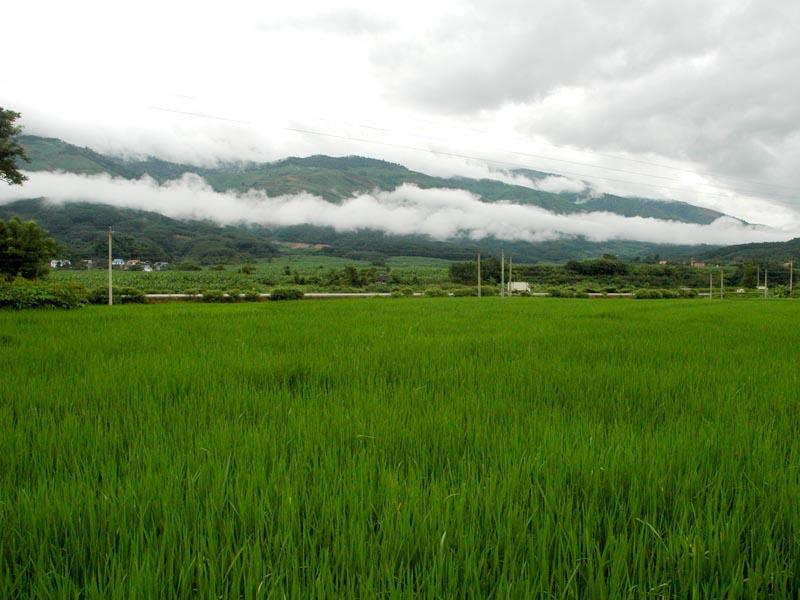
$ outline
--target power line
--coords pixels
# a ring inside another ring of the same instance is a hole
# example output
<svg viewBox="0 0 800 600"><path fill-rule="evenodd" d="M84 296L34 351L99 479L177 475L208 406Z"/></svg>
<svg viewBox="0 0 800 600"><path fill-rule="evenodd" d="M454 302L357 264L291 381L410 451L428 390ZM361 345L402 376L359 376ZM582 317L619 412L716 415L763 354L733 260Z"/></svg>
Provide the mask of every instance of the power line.
<svg viewBox="0 0 800 600"><path fill-rule="evenodd" d="M576 150L581 153L616 160L631 162L708 177L721 180L736 181L785 189L794 191L794 187L762 181L724 176L706 173L695 170L622 156L581 149ZM322 117L309 117L315 120L405 135L418 138L449 142L447 139L410 133L393 129L343 121ZM413 120L448 128L474 132L484 135L494 135L496 133L483 129L461 126L429 119L424 119L412 117ZM177 97L186 99L197 100L197 96L169 92L168 94ZM538 142L558 150L563 150L566 148L545 142ZM517 151L498 149L504 152L520 154L526 154ZM149 107L172 112L183 112L157 107ZM597 165L590 165L586 163L576 163L599 168L608 168ZM483 147L489 149L497 148L468 144L474 147ZM516 139L527 142L524 138L514 135ZM250 122L232 120L237 122L254 124ZM549 160L561 160L559 159L545 158ZM210 116L197 114L197 116Z"/></svg>
<svg viewBox="0 0 800 600"><path fill-rule="evenodd" d="M470 160L475 160L508 167L526 168L534 170L540 170L526 164L515 162L505 161L478 156L438 150L356 137L348 136L292 127L276 127L282 130L305 134L389 147ZM648 188L655 188L678 191L684 193L688 191L684 188L657 184L653 184L571 172L561 170L557 171L549 169L550 174L591 180L595 180L632 185ZM172 109L148 105L146 108L167 112L249 125L256 125L256 122L233 119L206 114ZM702 192L707 196L711 196L729 199L729 194ZM655 177L634 172L621 171L629 174ZM710 187L722 188L708 184L695 184ZM574 163L592 167L597 167L583 163ZM772 199L781 200L785 199L773 197ZM559 160L549 158L545 160ZM759 193L751 191L747 193ZM510 153L514 151L504 151ZM676 179L672 181L682 181Z"/></svg>
<svg viewBox="0 0 800 600"><path fill-rule="evenodd" d="M701 172L696 170L679 167L638 159L582 149L576 151L586 154L616 160L626 161L699 175L722 180L742 182L781 188L794 191L794 187L790 186L755 180L718 175ZM486 130L455 125L427 119L414 119L419 121L453 129L476 132L485 135L493 135L494 133ZM565 148L549 143L544 142L544 145L560 150ZM522 141L528 141L521 137L516 135L515 138Z"/></svg>
<svg viewBox="0 0 800 600"><path fill-rule="evenodd" d="M471 144L467 144L468 146L510 154L587 167L676 182L685 183L682 179L612 167L530 153L491 146ZM399 130L319 117L311 117L313 120L397 134L422 139L451 143L451 141L445 138L416 134ZM579 150L584 153L619 160L628 160L657 167L676 170L697 175L704 175L693 170L632 159L628 159L587 151ZM743 193L760 194L765 192L758 190L748 189L697 182L694 185L723 189L729 189ZM788 186L763 182L749 181L754 184L781 188L788 190L794 190ZM488 135L492 133L475 129L457 127L461 129L479 132ZM560 151L564 149L551 144L545 144ZM730 178L706 175L720 179L736 180Z"/></svg>

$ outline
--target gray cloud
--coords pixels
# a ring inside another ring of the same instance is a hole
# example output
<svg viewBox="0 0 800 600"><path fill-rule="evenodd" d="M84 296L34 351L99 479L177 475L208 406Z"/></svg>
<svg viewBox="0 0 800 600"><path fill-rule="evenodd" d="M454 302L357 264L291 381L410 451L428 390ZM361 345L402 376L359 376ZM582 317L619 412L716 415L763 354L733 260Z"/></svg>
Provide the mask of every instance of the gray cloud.
<svg viewBox="0 0 800 600"><path fill-rule="evenodd" d="M688 161L707 171L733 177L762 178L787 186L800 186L800 172L795 168L800 122L800 50L800 4L792 0L769 2L691 1L631 3L624 1L547 0L535 2L509 0L491 3L469 2L464 10L430 34L437 39L400 40L378 48L374 53L375 67L393 75L391 94L436 112L458 114L465 119L513 107L518 130L528 136L542 135L553 142L590 149L652 154ZM563 102L558 93L565 89L580 92L580 103Z"/></svg>
<svg viewBox="0 0 800 600"><path fill-rule="evenodd" d="M231 0L222 11L215 5L147 1L110 8L100 0L68 4L52 1L43 3L14 3L7 17L19 25L3 33L7 46L27 48L1 77L0 104L22 111L27 132L55 136L105 152L139 156L151 154L174 161L209 165L219 160L272 160L291 155L357 154L389 159L430 174L507 177L495 171L506 161L533 169L565 174L572 180L587 179L595 189L619 194L683 200L781 228L797 221L800 151L800 6L796 0L706 0L589 1L585 0L419 0L379 5L368 0L312 1L276 6ZM151 110L151 105L248 121L244 125ZM285 131L286 127L327 132L335 138ZM609 154L668 166L646 165L613 158ZM579 164L552 162L535 155L572 160ZM335 121L373 124L367 128ZM604 168L635 170L633 175Z"/></svg>

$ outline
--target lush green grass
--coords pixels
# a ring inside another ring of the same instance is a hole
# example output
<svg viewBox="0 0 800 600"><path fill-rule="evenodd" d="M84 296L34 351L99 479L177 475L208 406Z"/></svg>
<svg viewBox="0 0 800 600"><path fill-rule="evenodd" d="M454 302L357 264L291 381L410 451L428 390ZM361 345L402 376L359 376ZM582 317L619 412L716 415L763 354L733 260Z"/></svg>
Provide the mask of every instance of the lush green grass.
<svg viewBox="0 0 800 600"><path fill-rule="evenodd" d="M200 305L89 307L76 311L0 312L0 353L3 359L0 418L0 597L363 597L487 598L796 597L800 586L800 440L798 305L792 301L632 301L467 298Z"/></svg>

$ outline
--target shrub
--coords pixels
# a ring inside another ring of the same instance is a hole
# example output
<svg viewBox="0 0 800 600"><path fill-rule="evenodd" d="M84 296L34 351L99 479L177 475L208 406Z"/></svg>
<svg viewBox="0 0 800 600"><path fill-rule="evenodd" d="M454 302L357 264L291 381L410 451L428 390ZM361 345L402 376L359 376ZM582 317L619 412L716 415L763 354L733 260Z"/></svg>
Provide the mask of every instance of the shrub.
<svg viewBox="0 0 800 600"><path fill-rule="evenodd" d="M400 292L405 296L413 296L414 292L413 288L409 287L404 287L400 289Z"/></svg>
<svg viewBox="0 0 800 600"><path fill-rule="evenodd" d="M449 294L444 290L440 288L429 288L424 291L425 296L430 297L445 297Z"/></svg>
<svg viewBox="0 0 800 600"><path fill-rule="evenodd" d="M115 298L119 298L120 303L147 303L147 298L145 294L142 290L130 287L119 288L119 292L115 291Z"/></svg>
<svg viewBox="0 0 800 600"><path fill-rule="evenodd" d="M634 297L637 299L659 299L663 298L661 290L653 289L639 289L634 292Z"/></svg>
<svg viewBox="0 0 800 600"><path fill-rule="evenodd" d="M239 271L244 274L250 275L254 273L256 269L254 264L248 262L244 264L240 267Z"/></svg>
<svg viewBox="0 0 800 600"><path fill-rule="evenodd" d="M258 291L251 289L252 290L245 291L243 300L247 302L252 302L259 301L260 297Z"/></svg>
<svg viewBox="0 0 800 600"><path fill-rule="evenodd" d="M462 288L457 288L452 291L452 295L455 297L460 297L477 296L477 288L471 287L464 287Z"/></svg>
<svg viewBox="0 0 800 600"><path fill-rule="evenodd" d="M122 287L118 288L113 288L113 302L122 304L129 303L147 303L147 299L145 293L139 289L128 287ZM87 298L89 303L94 304L108 304L108 291L106 287L101 288L95 288L88 292Z"/></svg>
<svg viewBox="0 0 800 600"><path fill-rule="evenodd" d="M297 288L288 287L274 288L270 295L270 300L293 300L302 299L304 295L303 291Z"/></svg>
<svg viewBox="0 0 800 600"><path fill-rule="evenodd" d="M229 302L238 302L244 299L240 298L241 292L239 289L234 288L226 291L227 296Z"/></svg>
<svg viewBox="0 0 800 600"><path fill-rule="evenodd" d="M399 290L392 290L390 294L392 298L400 298L404 297L404 294Z"/></svg>
<svg viewBox="0 0 800 600"><path fill-rule="evenodd" d="M224 265L220 264L213 265L215 266L210 267L210 270L217 271L224 271L226 270Z"/></svg>
<svg viewBox="0 0 800 600"><path fill-rule="evenodd" d="M19 277L9 282L0 283L0 307L16 309L35 308L59 308L68 309L80 307L87 302L87 290L79 284L60 284L38 281L27 281Z"/></svg>
<svg viewBox="0 0 800 600"><path fill-rule="evenodd" d="M194 262L190 261L186 261L177 264L174 266L174 270L183 271L202 271L202 267L198 264Z"/></svg>
<svg viewBox="0 0 800 600"><path fill-rule="evenodd" d="M572 292L563 288L554 287L556 288L549 288L547 291L548 295L552 297L572 297Z"/></svg>
<svg viewBox="0 0 800 600"><path fill-rule="evenodd" d="M769 290L771 295L777 298L786 298L790 297L789 287L785 285L777 285L773 287Z"/></svg>
<svg viewBox="0 0 800 600"><path fill-rule="evenodd" d="M202 302L215 303L224 302L227 300L222 291L218 290L204 290L202 294Z"/></svg>
<svg viewBox="0 0 800 600"><path fill-rule="evenodd" d="M87 302L91 304L108 304L107 288L94 288L89 290L87 294Z"/></svg>

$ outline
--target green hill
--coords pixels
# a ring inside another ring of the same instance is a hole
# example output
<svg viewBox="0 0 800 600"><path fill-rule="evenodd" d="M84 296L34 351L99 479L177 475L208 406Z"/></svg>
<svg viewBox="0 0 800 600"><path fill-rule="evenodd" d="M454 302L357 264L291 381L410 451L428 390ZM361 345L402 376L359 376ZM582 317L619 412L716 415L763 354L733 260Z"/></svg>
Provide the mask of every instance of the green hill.
<svg viewBox="0 0 800 600"><path fill-rule="evenodd" d="M72 257L103 257L106 227L113 226L121 255L157 260L190 259L205 263L224 262L271 256L277 252L274 242L280 241L327 245L323 253L354 258L379 260L384 257L413 255L459 260L471 257L476 250L499 253L501 246L522 262L552 262L597 257L610 252L624 258L653 257L687 258L709 248L665 245L619 240L596 243L577 236L537 243L515 242L485 239L478 242L463 237L440 242L420 235L397 236L375 231L338 232L332 229L305 225L279 228L248 226L223 226L203 221L180 221L149 212L115 208L101 204L75 203L52 205L35 199L0 206L0 219L16 214L39 221L65 246ZM536 206L561 214L606 211L618 214L708 224L723 214L681 202L670 202L605 195L593 197L572 193L555 194L491 179L447 178L429 176L386 161L356 156L336 157L325 156L293 157L270 163L228 163L209 168L169 162L153 157L141 161L106 155L53 138L20 135L19 139L31 159L25 170L109 175L134 180L146 174L161 182L178 178L186 172L201 175L216 191L261 189L271 196L307 192L336 203L357 194L377 190L393 190L403 184L413 184L423 189L439 188L468 190L485 202L507 201ZM512 173L539 180L549 174L517 169Z"/></svg>
<svg viewBox="0 0 800 600"><path fill-rule="evenodd" d="M705 259L724 263L741 262L777 262L793 260L800 261L800 238L795 238L785 242L751 243L724 247L711 250L701 255Z"/></svg>
<svg viewBox="0 0 800 600"><path fill-rule="evenodd" d="M65 249L65 254L72 258L103 258L107 251L107 228L113 226L115 256L157 261L192 260L206 264L260 258L276 255L279 251L260 233L256 233L244 227L225 227L203 221L180 221L152 212L118 208L101 204L81 203L49 204L38 198L0 205L0 220L16 215L26 220L34 219L52 235Z"/></svg>
<svg viewBox="0 0 800 600"><path fill-rule="evenodd" d="M559 214L606 211L626 216L637 216L693 223L707 224L724 214L682 202L620 197L608 194L594 197L573 193L552 193L490 179L479 180L460 177L445 178L429 176L386 161L354 156L339 157L313 156L303 158L293 157L270 163L245 163L223 164L210 168L167 162L153 157L143 160L130 160L102 155L88 148L80 148L57 139L20 135L19 140L32 161L25 168L31 171L61 171L88 174L107 173L113 176L131 179L147 174L159 181L174 179L187 172L201 175L216 191L259 189L272 196L305 192L317 195L332 202L338 202L355 194L377 190L392 190L405 183L413 184L423 189L438 188L468 190L487 202L507 201L537 206ZM548 175L534 171L520 169L512 172L535 179Z"/></svg>
<svg viewBox="0 0 800 600"><path fill-rule="evenodd" d="M655 245L643 242L613 240L600 243L577 237L535 243L502 241L491 238L477 241L464 238L438 241L419 235L396 236L373 230L338 232L332 228L307 225L276 228L256 226L222 226L206 221L181 221L150 212L90 203L50 204L38 198L0 205L0 219L7 219L14 215L38 221L64 248L69 258L104 258L106 254L106 233L109 226L115 230L115 255L157 261L193 260L205 264L228 263L277 255L276 242L298 242L324 245L321 254L364 260L381 261L390 256L416 256L457 260L469 260L479 248L485 254L499 254L501 247L519 262L555 262L596 257L609 253L625 258L654 257L684 258L698 254L698 246Z"/></svg>

